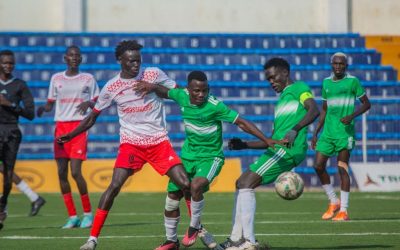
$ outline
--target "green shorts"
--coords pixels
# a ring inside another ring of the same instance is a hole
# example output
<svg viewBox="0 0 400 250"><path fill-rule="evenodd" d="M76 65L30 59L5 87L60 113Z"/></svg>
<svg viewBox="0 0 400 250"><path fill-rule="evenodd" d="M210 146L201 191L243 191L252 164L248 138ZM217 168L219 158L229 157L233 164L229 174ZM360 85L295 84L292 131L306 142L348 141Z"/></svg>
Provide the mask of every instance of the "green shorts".
<svg viewBox="0 0 400 250"><path fill-rule="evenodd" d="M324 155L329 157L335 155L339 152L343 150L347 150L351 152L355 145L355 141L353 137L351 136L347 138L336 139L332 139L321 136L317 142L316 148L316 152L317 151Z"/></svg>
<svg viewBox="0 0 400 250"><path fill-rule="evenodd" d="M224 159L222 158L216 157L214 158L203 159L197 160L188 160L182 159L182 162L187 173L189 178L190 183L195 177L203 177L209 180L210 185L214 178L218 176L224 164ZM180 190L178 186L170 180L168 184L167 191L170 192L174 192ZM209 185L203 189L206 193L209 189Z"/></svg>
<svg viewBox="0 0 400 250"><path fill-rule="evenodd" d="M274 182L279 175L285 171L289 171L296 166L295 162L292 156L287 153L283 148L276 148L275 150L269 149L260 156L255 162L250 165L250 171L254 172L262 177L262 184L268 184Z"/></svg>

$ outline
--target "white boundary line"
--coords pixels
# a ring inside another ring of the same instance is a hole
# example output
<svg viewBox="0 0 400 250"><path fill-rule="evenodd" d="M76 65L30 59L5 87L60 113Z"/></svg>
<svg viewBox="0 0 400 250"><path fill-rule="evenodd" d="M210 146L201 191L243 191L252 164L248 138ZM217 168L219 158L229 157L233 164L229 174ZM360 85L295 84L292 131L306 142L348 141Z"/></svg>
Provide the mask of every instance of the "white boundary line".
<svg viewBox="0 0 400 250"><path fill-rule="evenodd" d="M365 232L363 233L318 233L314 234L310 233L299 233L277 234L254 234L257 236L275 236L279 237L284 236L372 236L370 235L379 236L385 236L400 235L400 232ZM0 236L0 239L19 240L38 240L47 239L51 240L56 239L86 239L86 236L27 236L13 235L11 236ZM118 235L114 236L101 236L100 238L108 239L129 238L161 238L166 236L164 235ZM226 237L230 235L226 235L220 234L222 235L213 235L219 237ZM183 235L179 235L179 237L183 237Z"/></svg>

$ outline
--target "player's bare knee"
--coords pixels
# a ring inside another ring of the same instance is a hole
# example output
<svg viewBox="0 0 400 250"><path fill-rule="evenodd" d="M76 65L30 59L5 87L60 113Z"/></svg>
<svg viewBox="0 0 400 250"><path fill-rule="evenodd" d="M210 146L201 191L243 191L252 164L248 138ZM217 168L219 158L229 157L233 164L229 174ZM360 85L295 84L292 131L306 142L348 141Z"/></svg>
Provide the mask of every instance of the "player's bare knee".
<svg viewBox="0 0 400 250"><path fill-rule="evenodd" d="M348 163L343 161L340 161L339 159L338 164L340 174L348 174L349 170Z"/></svg>
<svg viewBox="0 0 400 250"><path fill-rule="evenodd" d="M165 206L165 210L169 212L178 210L179 209L179 205L180 201L178 200L171 199L167 194L166 199Z"/></svg>

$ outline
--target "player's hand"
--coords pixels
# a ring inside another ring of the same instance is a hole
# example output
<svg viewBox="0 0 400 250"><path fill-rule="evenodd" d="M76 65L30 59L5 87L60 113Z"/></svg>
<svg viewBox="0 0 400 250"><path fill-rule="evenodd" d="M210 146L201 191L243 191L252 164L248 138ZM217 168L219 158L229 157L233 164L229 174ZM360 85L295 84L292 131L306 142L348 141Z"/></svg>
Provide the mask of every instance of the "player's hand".
<svg viewBox="0 0 400 250"><path fill-rule="evenodd" d="M40 117L42 116L45 110L45 107L43 106L39 106L36 112L37 116Z"/></svg>
<svg viewBox="0 0 400 250"><path fill-rule="evenodd" d="M315 150L317 142L317 136L315 135L313 135L311 142L311 149L314 150Z"/></svg>
<svg viewBox="0 0 400 250"><path fill-rule="evenodd" d="M2 106L11 107L11 102L2 94L0 94L0 105Z"/></svg>
<svg viewBox="0 0 400 250"><path fill-rule="evenodd" d="M286 147L291 148L293 145L298 133L297 131L292 129L293 130L289 130L286 134L284 138L284 140L287 140L286 145Z"/></svg>
<svg viewBox="0 0 400 250"><path fill-rule="evenodd" d="M133 90L135 90L142 98L149 93L153 91L155 85L145 81L139 81L133 86Z"/></svg>
<svg viewBox="0 0 400 250"><path fill-rule="evenodd" d="M349 125L353 119L354 118L350 115L349 115L347 116L346 116L340 119L341 122L346 125Z"/></svg>
<svg viewBox="0 0 400 250"><path fill-rule="evenodd" d="M68 134L64 134L66 135L62 135L56 138L56 142L60 144L63 144L70 141L73 138Z"/></svg>
<svg viewBox="0 0 400 250"><path fill-rule="evenodd" d="M247 143L241 140L240 138L235 137L231 139L230 139L228 143L228 146L229 150L239 150L248 148L248 147Z"/></svg>
<svg viewBox="0 0 400 250"><path fill-rule="evenodd" d="M91 103L90 101L86 101L81 103L76 107L77 111L78 112L82 115L84 115L90 107Z"/></svg>

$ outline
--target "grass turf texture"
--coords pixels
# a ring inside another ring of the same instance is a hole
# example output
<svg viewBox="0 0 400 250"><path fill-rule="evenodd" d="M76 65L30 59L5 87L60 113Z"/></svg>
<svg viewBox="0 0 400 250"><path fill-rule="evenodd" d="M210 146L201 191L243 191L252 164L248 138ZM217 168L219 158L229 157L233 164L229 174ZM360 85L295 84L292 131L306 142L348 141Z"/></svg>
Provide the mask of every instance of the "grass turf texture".
<svg viewBox="0 0 400 250"><path fill-rule="evenodd" d="M323 193L306 191L300 198L294 201L286 201L280 198L273 192L257 192L257 209L255 230L258 241L270 245L272 249L400 249L400 198L399 193L351 193L349 214L351 221L341 222L324 221L319 218L327 207L327 199ZM87 239L89 235L89 229L61 229L67 218L66 210L59 194L43 194L47 202L36 217L27 217L30 208L30 204L27 198L21 194L12 194L9 199L9 214L4 227L0 232L0 249L78 249ZM164 241L163 210L165 198L165 193L121 193L117 198L100 235L98 249L153 249ZM230 234L233 193L206 194L206 204L203 216L203 223L209 231L213 233L220 243ZM189 223L185 204L181 201L181 221L178 231L181 239ZM90 194L93 208L97 207L100 194ZM74 196L79 215L81 215L81 206L79 196ZM205 249L199 240L191 249Z"/></svg>

